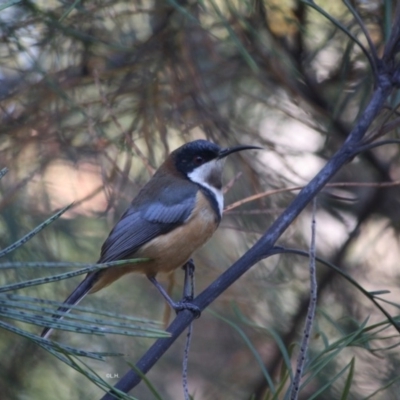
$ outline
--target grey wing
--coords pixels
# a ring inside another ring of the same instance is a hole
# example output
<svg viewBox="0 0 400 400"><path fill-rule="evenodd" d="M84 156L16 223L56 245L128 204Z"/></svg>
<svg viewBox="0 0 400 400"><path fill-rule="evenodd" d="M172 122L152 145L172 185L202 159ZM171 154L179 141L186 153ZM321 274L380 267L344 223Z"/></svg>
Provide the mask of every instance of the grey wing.
<svg viewBox="0 0 400 400"><path fill-rule="evenodd" d="M149 204L136 205L132 204L117 223L104 243L101 252L101 256L98 262L101 263L119 260L130 257L144 244L161 234L165 234L186 221L194 208L196 200L195 194L184 191L177 191L173 193L169 190L165 190L156 201Z"/></svg>

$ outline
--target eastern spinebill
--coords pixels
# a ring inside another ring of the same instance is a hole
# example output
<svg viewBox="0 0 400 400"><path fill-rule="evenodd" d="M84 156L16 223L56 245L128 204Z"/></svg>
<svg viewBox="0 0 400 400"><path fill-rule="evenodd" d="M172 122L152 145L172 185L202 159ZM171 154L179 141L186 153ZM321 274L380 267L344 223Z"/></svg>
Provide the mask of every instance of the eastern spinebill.
<svg viewBox="0 0 400 400"><path fill-rule="evenodd" d="M169 273L186 264L194 251L201 247L213 234L221 221L223 206L222 177L224 160L226 156L239 151L260 148L255 146L238 146L230 148L224 148L205 140L196 140L182 146L172 152L134 199L108 236L101 249L101 256L97 263L106 263L119 260L138 258L146 258L150 260L141 263L118 267L111 267L90 273L85 278L70 295L59 310L68 313L68 305L77 305L88 293L95 293L131 271L145 274L174 309L182 308L182 304L173 302L155 278L158 273ZM52 328L45 328L41 336L46 338L51 334ZM60 315L54 318L61 319Z"/></svg>

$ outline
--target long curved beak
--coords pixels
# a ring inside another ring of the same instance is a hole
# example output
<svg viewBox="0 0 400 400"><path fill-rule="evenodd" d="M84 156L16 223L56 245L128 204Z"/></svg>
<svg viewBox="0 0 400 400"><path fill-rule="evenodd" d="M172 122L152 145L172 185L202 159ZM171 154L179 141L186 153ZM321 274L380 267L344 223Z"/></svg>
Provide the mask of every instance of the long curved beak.
<svg viewBox="0 0 400 400"><path fill-rule="evenodd" d="M245 150L254 149L263 149L260 147L256 146L240 145L242 146L237 146L229 148L221 149L220 153L219 151L218 159L221 159L233 153Z"/></svg>

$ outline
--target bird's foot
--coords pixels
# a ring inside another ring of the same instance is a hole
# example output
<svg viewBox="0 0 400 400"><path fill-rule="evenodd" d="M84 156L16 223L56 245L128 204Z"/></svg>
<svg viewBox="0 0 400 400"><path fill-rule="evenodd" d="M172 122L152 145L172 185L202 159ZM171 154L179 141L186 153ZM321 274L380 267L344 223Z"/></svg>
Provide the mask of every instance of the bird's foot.
<svg viewBox="0 0 400 400"><path fill-rule="evenodd" d="M192 296L185 296L181 301L177 302L174 303L173 307L175 311L177 314L182 311L184 310L188 310L192 312L194 316L195 319L199 318L201 314L201 312L200 308L192 303L190 302L194 299L193 298Z"/></svg>

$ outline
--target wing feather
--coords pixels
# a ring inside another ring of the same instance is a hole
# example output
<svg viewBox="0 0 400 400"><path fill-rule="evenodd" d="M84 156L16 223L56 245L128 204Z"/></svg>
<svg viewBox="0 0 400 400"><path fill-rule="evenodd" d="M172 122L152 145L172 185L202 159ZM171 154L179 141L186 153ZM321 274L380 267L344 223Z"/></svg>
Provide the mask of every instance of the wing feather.
<svg viewBox="0 0 400 400"><path fill-rule="evenodd" d="M187 220L195 207L197 187L193 185L188 185L186 181L184 185L171 185L159 192L156 200L150 203L143 202L138 204L134 202L130 206L113 229L103 245L100 258L99 263L114 261L134 256L134 254L141 246L159 235L167 233Z"/></svg>

